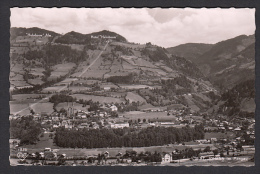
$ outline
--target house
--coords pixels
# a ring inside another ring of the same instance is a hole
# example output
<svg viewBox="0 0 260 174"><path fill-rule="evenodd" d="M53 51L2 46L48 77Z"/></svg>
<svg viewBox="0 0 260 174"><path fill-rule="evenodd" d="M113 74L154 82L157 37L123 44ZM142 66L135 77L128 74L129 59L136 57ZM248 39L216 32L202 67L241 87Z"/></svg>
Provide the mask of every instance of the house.
<svg viewBox="0 0 260 174"><path fill-rule="evenodd" d="M235 131L241 131L241 129L242 128L238 127L233 130Z"/></svg>
<svg viewBox="0 0 260 174"><path fill-rule="evenodd" d="M100 128L98 124L95 124L91 127L94 129L99 129Z"/></svg>
<svg viewBox="0 0 260 174"><path fill-rule="evenodd" d="M59 126L60 125L54 124L53 123L53 128L58 128Z"/></svg>
<svg viewBox="0 0 260 174"><path fill-rule="evenodd" d="M113 105L110 107L111 111L117 111L119 109L114 105Z"/></svg>
<svg viewBox="0 0 260 174"><path fill-rule="evenodd" d="M162 163L165 163L173 161L172 160L172 155L169 153L164 153L162 156Z"/></svg>
<svg viewBox="0 0 260 174"><path fill-rule="evenodd" d="M35 121L40 120L41 117L40 114L34 114L33 117L34 122Z"/></svg>
<svg viewBox="0 0 260 174"><path fill-rule="evenodd" d="M110 90L112 88L108 86L106 86L105 85L104 90Z"/></svg>
<svg viewBox="0 0 260 174"><path fill-rule="evenodd" d="M65 124L65 129L72 129L73 127L73 125L67 124Z"/></svg>

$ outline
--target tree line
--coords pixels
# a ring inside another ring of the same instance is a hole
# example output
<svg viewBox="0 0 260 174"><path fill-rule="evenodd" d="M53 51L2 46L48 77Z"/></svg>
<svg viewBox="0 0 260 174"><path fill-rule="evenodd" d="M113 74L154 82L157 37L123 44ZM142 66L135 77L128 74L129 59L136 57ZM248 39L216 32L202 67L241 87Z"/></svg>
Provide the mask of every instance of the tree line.
<svg viewBox="0 0 260 174"><path fill-rule="evenodd" d="M175 128L171 127L167 128L163 127L150 127L142 129L131 128L117 129L90 129L70 130L63 128L58 128L55 135L54 141L57 145L61 147L80 148L92 148L115 147L136 147L155 146L159 146L172 143L179 142L184 142L204 138L204 130L202 125L197 125L193 128L188 127L180 128Z"/></svg>
<svg viewBox="0 0 260 174"><path fill-rule="evenodd" d="M122 83L125 84L132 84L134 80L134 75L132 74L128 74L130 75L122 76L112 76L108 78L107 77L107 82L110 82L118 84Z"/></svg>

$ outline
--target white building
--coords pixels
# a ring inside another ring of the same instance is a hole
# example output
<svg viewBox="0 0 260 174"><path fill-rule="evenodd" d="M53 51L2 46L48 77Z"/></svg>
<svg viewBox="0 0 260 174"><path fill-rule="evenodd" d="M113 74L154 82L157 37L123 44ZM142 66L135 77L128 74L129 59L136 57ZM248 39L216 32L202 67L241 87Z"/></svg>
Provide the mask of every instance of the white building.
<svg viewBox="0 0 260 174"><path fill-rule="evenodd" d="M173 161L172 160L172 155L168 153L167 153L163 155L162 156L162 163L165 163Z"/></svg>
<svg viewBox="0 0 260 174"><path fill-rule="evenodd" d="M109 108L113 111L117 111L119 109L114 105L113 105Z"/></svg>
<svg viewBox="0 0 260 174"><path fill-rule="evenodd" d="M129 127L129 123L127 122L123 122L125 123L113 123L111 124L111 128L120 128Z"/></svg>

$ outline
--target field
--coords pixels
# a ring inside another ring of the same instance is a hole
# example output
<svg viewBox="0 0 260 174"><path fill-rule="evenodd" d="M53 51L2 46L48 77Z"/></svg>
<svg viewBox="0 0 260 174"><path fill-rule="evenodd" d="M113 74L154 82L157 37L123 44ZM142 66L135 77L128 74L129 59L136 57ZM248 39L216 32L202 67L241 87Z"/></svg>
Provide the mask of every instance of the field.
<svg viewBox="0 0 260 174"><path fill-rule="evenodd" d="M16 87L33 87L25 81L16 81L10 80L10 84Z"/></svg>
<svg viewBox="0 0 260 174"><path fill-rule="evenodd" d="M66 79L60 82L55 84L57 86L66 84L65 85L72 83L71 82L78 80L76 79L78 78L66 78Z"/></svg>
<svg viewBox="0 0 260 174"><path fill-rule="evenodd" d="M122 61L122 63L123 69L128 70L136 69L136 66L134 66L127 61Z"/></svg>
<svg viewBox="0 0 260 174"><path fill-rule="evenodd" d="M124 98L122 97L126 96L127 93L125 92L109 92L108 94L112 97Z"/></svg>
<svg viewBox="0 0 260 174"><path fill-rule="evenodd" d="M165 71L169 72L172 72L173 70L167 66L161 66L161 69L162 67Z"/></svg>
<svg viewBox="0 0 260 174"><path fill-rule="evenodd" d="M121 84L119 85L121 88L128 89L144 89L145 88L154 89L154 87L146 85L127 85Z"/></svg>
<svg viewBox="0 0 260 174"><path fill-rule="evenodd" d="M145 48L145 44L136 44L128 43L116 42L112 42L111 45L116 45L123 46L129 48Z"/></svg>
<svg viewBox="0 0 260 174"><path fill-rule="evenodd" d="M27 101L23 101L19 103L17 102L9 102L10 108L10 113L13 114L22 110L25 109L24 111L23 111L18 114L22 115L26 115L30 113L30 107L36 113L46 112L46 113L50 114L54 111L53 108L53 103L45 102L43 104L43 102L35 104L34 105L33 99L30 103ZM24 108L28 108L26 109Z"/></svg>
<svg viewBox="0 0 260 174"><path fill-rule="evenodd" d="M23 75L11 72L13 73L11 74L10 75L10 80L15 81L24 81L23 76Z"/></svg>
<svg viewBox="0 0 260 174"><path fill-rule="evenodd" d="M240 106L242 111L253 112L255 112L256 104L254 100L255 99L244 99L241 103L241 105Z"/></svg>
<svg viewBox="0 0 260 174"><path fill-rule="evenodd" d="M95 102L106 103L120 103L126 101L122 98L118 98L108 97L100 96L90 95L78 94L74 94L70 96L77 98L79 101L80 99L87 100L91 100Z"/></svg>
<svg viewBox="0 0 260 174"><path fill-rule="evenodd" d="M89 59L88 57L87 61L82 62L77 68L74 74L71 75L71 77L78 77L80 74L84 79L84 77L88 78L92 77L97 78L102 78L105 73L109 71L110 70L103 70L100 68L101 64L101 56L88 70L88 71L81 75L82 71L84 71L95 58L99 55L100 51L101 50L88 50L87 53L89 55Z"/></svg>
<svg viewBox="0 0 260 174"><path fill-rule="evenodd" d="M191 100L193 100L192 96L184 95L186 96L184 96L188 104L191 109L191 110L195 111L195 112L200 110L200 108Z"/></svg>
<svg viewBox="0 0 260 174"><path fill-rule="evenodd" d="M97 78L103 78L103 75L107 73L108 72L110 71L107 69L101 69L101 58L99 59L88 69L86 73L82 74L81 78L82 77L85 78L83 77L90 78L90 77ZM81 74L83 70L89 66L86 62L85 63L79 66L76 71L72 76L73 77L77 77Z"/></svg>
<svg viewBox="0 0 260 174"><path fill-rule="evenodd" d="M176 117L171 115L169 116L168 117L166 112L126 112L121 114L122 115L126 118L130 120L136 120L141 119L141 120L145 119L147 120L149 119L151 121L176 121Z"/></svg>
<svg viewBox="0 0 260 174"><path fill-rule="evenodd" d="M228 134L219 132L215 133L215 132L208 133L209 132L205 133L205 139L215 138L219 138L217 139L222 138L227 138L225 139L230 138L235 138L235 134L232 132L228 132L226 133Z"/></svg>
<svg viewBox="0 0 260 174"><path fill-rule="evenodd" d="M21 54L25 53L30 49L27 47L12 47L11 45L10 49L10 53L16 53L20 55Z"/></svg>
<svg viewBox="0 0 260 174"><path fill-rule="evenodd" d="M76 93L77 92L81 92L90 90L92 88L80 86L71 86L70 85L69 90L71 90L71 91Z"/></svg>
<svg viewBox="0 0 260 174"><path fill-rule="evenodd" d="M139 66L148 67L153 68L157 68L155 65L150 62L145 60L142 58L137 58L139 59L134 59L135 64L137 64Z"/></svg>
<svg viewBox="0 0 260 174"><path fill-rule="evenodd" d="M59 103L56 107L56 108L59 112L61 108L64 108L66 110L71 107L72 107L72 103L71 102L69 103L65 102L63 103ZM77 110L86 110L90 107L87 105L86 107L82 107L82 104L76 103L74 101L73 106L73 108Z"/></svg>
<svg viewBox="0 0 260 174"><path fill-rule="evenodd" d="M34 75L35 76L44 76L44 74L42 72L46 70L43 68L38 68L40 67L36 68L30 68L30 74Z"/></svg>
<svg viewBox="0 0 260 174"><path fill-rule="evenodd" d="M40 96L46 96L43 94L15 94L17 95L12 95L12 99L15 100L22 101L20 100L33 99L38 98Z"/></svg>
<svg viewBox="0 0 260 174"><path fill-rule="evenodd" d="M65 86L53 86L45 88L41 91L44 93L52 92L50 93L55 92L63 88L65 89L63 90L67 90L68 89L63 87Z"/></svg>
<svg viewBox="0 0 260 174"><path fill-rule="evenodd" d="M143 67L140 67L144 72L145 70L147 74L149 71L149 74L154 75L165 76L168 74L166 72L158 68Z"/></svg>
<svg viewBox="0 0 260 174"><path fill-rule="evenodd" d="M9 102L11 103L9 103L10 109L10 114L15 114L15 113L20 111L23 110L23 109L28 107L28 104L18 104ZM29 108L25 110L20 113L20 115L25 115L30 114L30 112Z"/></svg>
<svg viewBox="0 0 260 174"><path fill-rule="evenodd" d="M50 77L47 79L50 80L55 79L61 76L62 76L66 75L69 71L70 70L75 66L75 63L65 63L63 64L58 64L53 67L52 68L53 72L52 70Z"/></svg>
<svg viewBox="0 0 260 174"><path fill-rule="evenodd" d="M44 83L41 79L28 79L28 83L29 83L33 85L40 85Z"/></svg>
<svg viewBox="0 0 260 174"><path fill-rule="evenodd" d="M146 103L146 100L139 95L135 93L131 92L127 92L127 94L126 99L130 101L130 103L134 102L138 102L139 101L141 103Z"/></svg>
<svg viewBox="0 0 260 174"><path fill-rule="evenodd" d="M72 48L70 49L76 49L74 50L82 51L84 49L84 45L74 44L73 44L68 45Z"/></svg>
<svg viewBox="0 0 260 174"><path fill-rule="evenodd" d="M31 44L35 44L35 40L36 41L36 45L40 45L45 44L48 42L48 37L44 37L36 36L38 37L34 36L17 36L16 41L18 43L22 42L26 42Z"/></svg>

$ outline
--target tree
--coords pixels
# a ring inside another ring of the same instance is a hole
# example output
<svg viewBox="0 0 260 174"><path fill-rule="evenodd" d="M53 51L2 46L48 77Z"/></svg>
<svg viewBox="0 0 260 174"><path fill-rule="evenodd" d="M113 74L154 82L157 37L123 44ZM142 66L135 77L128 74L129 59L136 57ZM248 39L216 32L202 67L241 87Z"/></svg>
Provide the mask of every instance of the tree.
<svg viewBox="0 0 260 174"><path fill-rule="evenodd" d="M59 155L58 156L58 165L65 165L66 160L64 156L61 154Z"/></svg>
<svg viewBox="0 0 260 174"><path fill-rule="evenodd" d="M214 149L216 150L213 150L214 158L217 154L218 155L219 152L218 149Z"/></svg>
<svg viewBox="0 0 260 174"><path fill-rule="evenodd" d="M30 112L33 116L35 113L33 109L31 109Z"/></svg>
<svg viewBox="0 0 260 174"><path fill-rule="evenodd" d="M210 146L207 146L204 150L204 152L210 152L211 150L210 151Z"/></svg>

